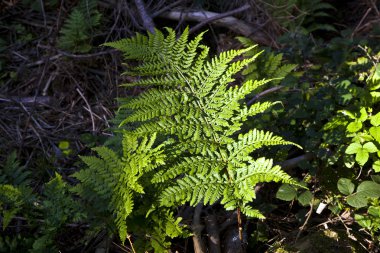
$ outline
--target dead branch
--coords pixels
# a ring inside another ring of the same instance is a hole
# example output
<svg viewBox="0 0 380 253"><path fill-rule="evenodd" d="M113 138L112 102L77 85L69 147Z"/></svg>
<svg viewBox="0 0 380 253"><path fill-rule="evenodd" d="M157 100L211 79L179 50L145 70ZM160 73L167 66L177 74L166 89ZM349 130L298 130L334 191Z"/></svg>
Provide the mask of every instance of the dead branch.
<svg viewBox="0 0 380 253"><path fill-rule="evenodd" d="M135 0L135 4L137 8L141 19L143 23L144 28L150 32L150 33L154 33L154 28L155 26L151 17L147 12L144 4L142 0Z"/></svg>
<svg viewBox="0 0 380 253"><path fill-rule="evenodd" d="M248 9L252 7L248 4L243 5L243 6L233 10L223 13L215 15L201 22L192 28L191 28L189 32L190 34L193 33L198 30L205 25L212 22L217 20L220 19L231 16L238 13L248 10Z"/></svg>
<svg viewBox="0 0 380 253"><path fill-rule="evenodd" d="M274 87L273 87L262 92L256 95L250 100L247 103L248 106L252 104L263 96L264 96L273 92L275 92L285 87L283 86L276 86Z"/></svg>
<svg viewBox="0 0 380 253"><path fill-rule="evenodd" d="M268 40L266 35L258 30L258 29L247 23L234 17L229 16L224 18L224 14L217 13L208 11L189 11L169 11L164 13L160 15L160 17L169 19L174 20L181 20L201 22L202 26L204 22L204 24L211 23L214 25L227 28L236 33L252 39L254 41L259 44L268 46L272 46L271 40ZM240 8L247 8L245 6ZM241 11L239 7L237 10Z"/></svg>

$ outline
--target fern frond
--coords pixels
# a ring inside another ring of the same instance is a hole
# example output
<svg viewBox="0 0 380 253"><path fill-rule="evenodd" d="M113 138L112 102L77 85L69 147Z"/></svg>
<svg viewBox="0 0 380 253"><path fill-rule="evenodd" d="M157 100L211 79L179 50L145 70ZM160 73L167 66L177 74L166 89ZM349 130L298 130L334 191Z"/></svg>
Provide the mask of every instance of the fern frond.
<svg viewBox="0 0 380 253"><path fill-rule="evenodd" d="M244 206L240 209L241 211L241 212L247 216L252 218L265 219L265 217L259 210L255 209L254 209L250 206Z"/></svg>
<svg viewBox="0 0 380 253"><path fill-rule="evenodd" d="M297 181L293 180L288 174L281 170L281 167L277 165L273 167L273 160L262 157L258 159L253 162L248 166L244 168L240 168L236 170L235 178L235 182L240 186L244 186L246 184L253 186L260 182L279 182L296 185L299 185Z"/></svg>
<svg viewBox="0 0 380 253"><path fill-rule="evenodd" d="M175 203L179 203L183 204L186 202L190 202L190 205L194 206L202 201L205 204L212 204L219 200L223 194L224 189L228 184L228 180L224 177L222 177L218 174L212 174L206 177L202 175L197 174L193 176L189 175L183 178L176 181L176 185L168 188L162 193L160 201L162 206L171 206Z"/></svg>
<svg viewBox="0 0 380 253"><path fill-rule="evenodd" d="M254 129L245 134L239 134L238 141L227 145L227 149L229 150L229 158L232 159L242 157L246 157L255 150L264 146L279 145L295 145L301 148L300 146L294 143L289 141L285 141L282 137L274 136L272 132L266 132L262 130Z"/></svg>
<svg viewBox="0 0 380 253"><path fill-rule="evenodd" d="M196 156L192 157L185 157L181 162L170 168L158 173L153 176L152 181L154 183L161 183L174 178L182 174L187 174L192 175L196 174L205 175L209 174L211 171L218 172L222 170L223 162L221 157L213 157Z"/></svg>

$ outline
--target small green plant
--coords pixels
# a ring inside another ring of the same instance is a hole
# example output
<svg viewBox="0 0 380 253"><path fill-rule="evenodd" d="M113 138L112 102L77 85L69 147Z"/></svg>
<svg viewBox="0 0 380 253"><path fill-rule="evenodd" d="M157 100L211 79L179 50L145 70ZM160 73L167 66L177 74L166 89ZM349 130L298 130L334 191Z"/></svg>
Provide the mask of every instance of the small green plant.
<svg viewBox="0 0 380 253"><path fill-rule="evenodd" d="M308 190L303 189L294 185L284 184L277 190L276 196L277 198L286 201L290 201L297 200L301 206L306 206L310 205L313 199L313 194ZM304 185L304 187L306 187L305 183L300 183L300 185Z"/></svg>
<svg viewBox="0 0 380 253"><path fill-rule="evenodd" d="M54 178L44 185L44 190L42 195L38 195L30 186L32 173L24 166L22 166L17 158L16 152L12 152L8 157L0 170L0 203L1 229L4 233L4 237L0 235L0 252L9 251L16 252L23 251L25 246L31 252L41 252L47 249L54 251L59 251L56 246L55 237L68 222L75 222L84 219L85 215L69 193L69 188L63 181L61 176L56 174ZM21 217L20 223L24 220L28 223L27 229L34 231L32 235L25 236L23 231L12 233L12 236L6 236L7 232L12 231L10 224Z"/></svg>
<svg viewBox="0 0 380 253"><path fill-rule="evenodd" d="M58 41L58 45L61 49L68 50L73 52L86 53L92 49L91 43L92 37L94 30L100 23L101 14L96 10L97 4L97 0L81 0L78 5L74 7L72 11L65 21L64 25L60 31L61 36L60 36Z"/></svg>
<svg viewBox="0 0 380 253"><path fill-rule="evenodd" d="M227 210L237 210L240 215L244 214L249 217L264 218L262 214L251 205L255 195L254 186L260 182L280 182L297 185L299 184L266 157L253 158L250 154L263 147L274 145L296 145L270 132L254 129L242 133L241 125L250 118L265 111L278 102L257 102L248 107L243 102L246 96L271 80L250 80L240 85L230 86L234 80L233 75L255 60L258 54L241 60L235 58L253 49L230 50L208 60L208 47L200 44L203 33L188 42L188 29L177 39L173 29L167 29L168 36L157 30L147 36L139 34L132 38L105 44L123 52L125 60L137 62L123 74L142 77L136 81L123 86L129 87L140 86L149 88L137 98L120 99L120 108L117 116L121 122L120 127L123 132L122 151L116 152L104 147L96 148L99 157L81 157L88 166L74 175L82 182L77 187L77 192L83 196L89 196L85 192L95 193L108 202L108 207L115 215L115 222L122 242L128 237L128 228L135 215L144 215L149 218L151 226L167 233L171 237L186 236L179 218L173 218L175 208L187 204L191 205L220 203ZM167 241L162 241L159 247L153 239L152 244L156 252L167 252ZM161 214L159 224L154 218L157 214ZM168 232L168 224L172 224Z"/></svg>
<svg viewBox="0 0 380 253"><path fill-rule="evenodd" d="M379 149L380 145L380 113L376 113L377 109L377 104L379 100L380 76L380 68L375 61L374 66L368 70L358 73L359 81L365 81L365 85L363 88L351 85L348 83L347 89L351 92L345 97L347 101L346 104L351 109L345 109L338 111L341 114L336 116L323 127L327 131L345 129L345 133L348 144L344 152L347 156L344 157L346 166L350 168L354 166L355 162L361 167L367 164L368 160L372 161L372 169L376 172L380 171ZM348 155L355 155L354 160ZM351 66L356 66L357 64L354 65L351 61ZM363 60L358 61L363 63Z"/></svg>
<svg viewBox="0 0 380 253"><path fill-rule="evenodd" d="M272 79L271 84L273 85L277 85L288 75L295 69L297 65L293 64L283 64L283 53L276 54L273 52L265 51L261 51L256 47L245 54L246 57L252 57L258 54L264 54L259 57L255 61L248 64L247 68L241 71L247 80ZM255 45L253 41L247 38L243 37L236 38L246 47L254 46Z"/></svg>
<svg viewBox="0 0 380 253"><path fill-rule="evenodd" d="M308 34L318 30L333 31L337 30L331 25L325 22L321 22L322 20L330 17L329 11L336 9L331 4L321 0L311 0L307 1L303 0L264 0L259 2L261 2L263 7L278 24L291 32L299 32L304 34Z"/></svg>

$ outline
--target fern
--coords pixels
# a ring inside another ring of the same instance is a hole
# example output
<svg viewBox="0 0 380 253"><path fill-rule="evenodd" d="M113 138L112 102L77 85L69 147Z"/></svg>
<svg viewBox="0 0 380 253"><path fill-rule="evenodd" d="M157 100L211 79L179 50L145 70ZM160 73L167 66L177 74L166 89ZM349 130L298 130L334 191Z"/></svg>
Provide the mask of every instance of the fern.
<svg viewBox="0 0 380 253"><path fill-rule="evenodd" d="M20 162L17 158L17 154L14 150L7 158L5 162L3 167L0 170L0 184L11 184L16 186L19 185L28 185L30 182L30 178L29 178L31 174L30 172L26 170L25 166L21 166Z"/></svg>
<svg viewBox="0 0 380 253"><path fill-rule="evenodd" d="M122 143L123 151L122 158L112 150L106 147L93 148L99 157L81 157L88 167L73 175L82 182L73 190L88 200L93 200L93 196L98 196L103 199L105 203L109 203L108 209L114 212L116 216L115 221L121 238L124 242L127 236L127 228L124 220L131 214L134 206L134 197L144 193L144 189L139 181L141 176L158 166L162 164L165 156L161 152L162 144L154 148L155 134L149 139L146 137L139 142L136 136L132 135L124 134Z"/></svg>
<svg viewBox="0 0 380 253"><path fill-rule="evenodd" d="M145 92L135 98L119 100L120 108L116 118L120 122L119 131L123 131L122 147L119 153L105 147L94 148L97 156L81 157L87 167L73 175L82 182L75 187L76 192L93 203L100 198L103 203L107 203L107 210L114 213L114 221L122 242L127 238L127 229L138 231L142 228L134 226L134 220L143 215L149 218L146 222L146 226L150 226L149 233L152 238L151 245L157 252L166 252L169 245L165 238L187 235L182 224L173 217L173 208L188 203L193 206L199 203L210 204L220 202L227 210L240 209L242 213L252 217L263 218L262 214L250 205L255 196L254 188L257 183L270 181L297 184L270 159L262 158L254 159L250 154L263 147L274 145L296 145L270 132L254 129L244 133L241 127L249 118L265 111L278 102L259 102L249 106L244 104L245 97L272 79L249 80L240 85L231 85L235 80L233 76L257 59L259 52L247 58L240 57L254 50L254 45L244 49L226 51L212 58L208 56L209 48L201 44L203 33L188 41L188 28L178 38L173 30L168 28L167 35L158 30L146 36L137 33L135 37L105 44L120 50L126 59L135 63L123 74L139 76L135 82L122 85L126 87L142 86L147 88Z"/></svg>
<svg viewBox="0 0 380 253"><path fill-rule="evenodd" d="M260 213L248 205L254 198L254 188L257 183L274 181L296 184L292 179L270 160L263 158L255 159L249 155L259 148L271 145L294 145L271 133L254 129L245 134L240 134L242 125L249 117L265 111L277 102L256 103L247 108L243 100L256 89L271 80L249 80L240 86L231 86L235 75L256 59L260 53L251 53L255 46L250 46L244 49L226 51L210 59L208 55L209 47L200 44L203 34L199 34L192 41L188 41L188 29L177 39L173 29L166 29L167 35L158 30L147 36L138 34L134 37L104 44L120 50L126 59L136 61L137 65L130 66L124 74L137 76L141 78L132 83L124 84L125 87L142 86L150 88L135 99L120 100L120 112L125 118L120 124L120 128L128 124L128 135L144 138L157 134L163 138L174 137L171 142L163 147L165 158L151 173L151 182L160 186L161 192L157 193L160 206L169 208L189 202L193 206L199 203L211 204L220 201L229 210L239 208L247 215L261 218ZM287 74L295 66L289 66L276 72L281 57L275 57L272 62L278 65L271 66L270 75L276 73L281 76ZM118 188L113 194L126 196L130 194L126 188ZM125 209L123 215L117 219L119 230L123 220L131 212ZM250 54L250 57L237 60L242 54ZM133 180L129 184L137 181Z"/></svg>
<svg viewBox="0 0 380 253"><path fill-rule="evenodd" d="M68 50L73 52L86 53L92 49L91 42L93 31L95 27L99 26L100 22L101 15L96 9L97 4L97 0L81 0L78 5L74 8L68 17L60 31L61 36L60 36L58 41L58 45L61 49Z"/></svg>
<svg viewBox="0 0 380 253"><path fill-rule="evenodd" d="M16 214L22 210L24 205L28 202L27 200L33 199L32 192L31 188L28 186L30 182L30 172L26 170L26 166L21 166L20 162L17 158L16 152L12 152L7 158L4 163L4 164L0 170L0 213L3 218L2 224L3 230L7 227Z"/></svg>
<svg viewBox="0 0 380 253"><path fill-rule="evenodd" d="M272 84L276 85L280 83L282 79L286 77L289 73L295 69L296 65L294 64L282 64L282 60L283 56L282 54L276 54L272 52L265 52L263 56L259 57L258 61L249 64L247 68L243 71L243 75L244 74L248 80L255 80L265 78L272 78ZM238 37L238 40L246 47L254 45L253 41L247 38L243 37ZM246 53L248 57L258 52L257 48L255 51L251 51Z"/></svg>

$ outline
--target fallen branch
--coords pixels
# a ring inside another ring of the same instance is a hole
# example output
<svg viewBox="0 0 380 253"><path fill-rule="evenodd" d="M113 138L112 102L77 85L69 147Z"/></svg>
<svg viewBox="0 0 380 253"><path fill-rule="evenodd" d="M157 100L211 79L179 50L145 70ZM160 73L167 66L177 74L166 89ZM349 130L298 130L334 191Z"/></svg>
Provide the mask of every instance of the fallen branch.
<svg viewBox="0 0 380 253"><path fill-rule="evenodd" d="M247 103L248 106L252 104L263 96L264 96L271 93L275 92L285 87L283 86L276 86L274 87L273 87L262 92L256 95L250 100Z"/></svg>
<svg viewBox="0 0 380 253"><path fill-rule="evenodd" d="M0 102L13 103L21 103L25 105L34 105L47 106L51 106L57 103L56 99L52 97L48 96L37 96L35 97L21 97L1 98L0 96Z"/></svg>
<svg viewBox="0 0 380 253"><path fill-rule="evenodd" d="M268 46L272 46L271 40L266 39L266 35L263 33L258 31L258 29L247 23L234 17L229 16L227 17L223 14L207 11L169 11L159 15L159 17L174 20L181 20L201 22L202 26L204 24L211 23L215 25L227 28L233 31L238 34L249 38L259 44ZM245 5L233 11L242 11L241 9L247 8ZM192 29L194 30L197 26Z"/></svg>
<svg viewBox="0 0 380 253"><path fill-rule="evenodd" d="M151 17L147 12L144 4L142 0L135 0L135 3L139 13L141 19L143 23L144 28L148 30L150 33L154 33L154 28L155 26Z"/></svg>
<svg viewBox="0 0 380 253"><path fill-rule="evenodd" d="M220 19L231 16L238 13L242 12L252 7L248 4L243 5L243 6L233 10L223 13L215 15L205 20L204 20L189 30L190 35L192 33L193 33L205 25L212 22L217 20Z"/></svg>

